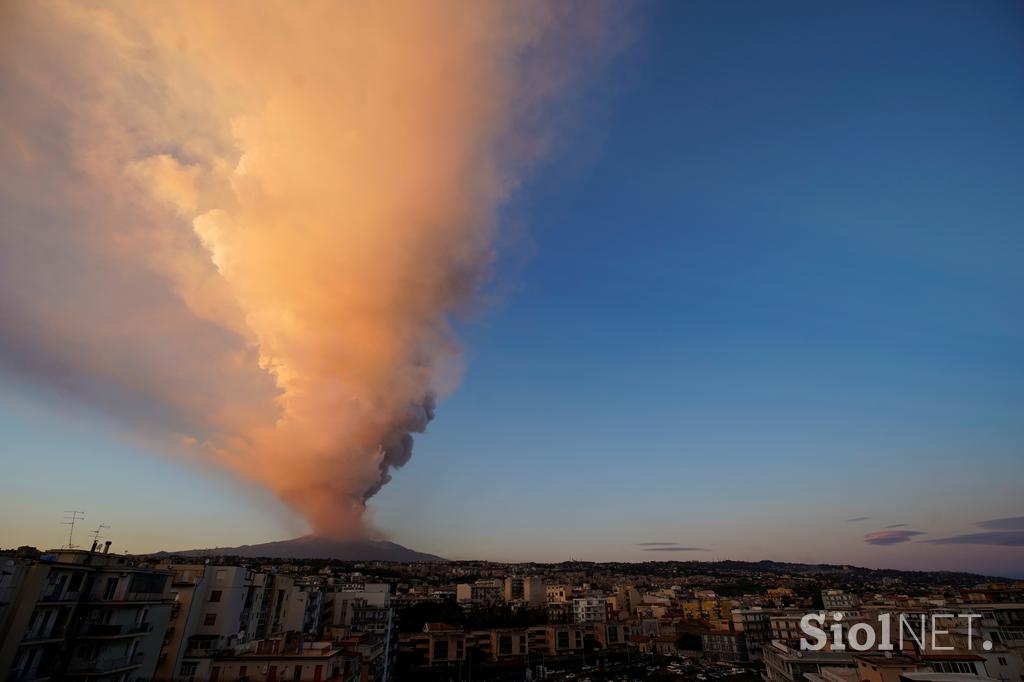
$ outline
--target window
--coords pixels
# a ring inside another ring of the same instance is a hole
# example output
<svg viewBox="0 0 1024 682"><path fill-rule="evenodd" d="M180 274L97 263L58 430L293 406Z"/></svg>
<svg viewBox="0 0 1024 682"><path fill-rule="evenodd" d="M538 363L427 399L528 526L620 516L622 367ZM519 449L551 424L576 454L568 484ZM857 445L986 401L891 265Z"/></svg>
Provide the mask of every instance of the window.
<svg viewBox="0 0 1024 682"><path fill-rule="evenodd" d="M222 595L222 590L211 590L209 602L220 602Z"/></svg>
<svg viewBox="0 0 1024 682"><path fill-rule="evenodd" d="M962 661L941 661L933 666L938 671L949 673L963 673L972 674L976 671L971 663Z"/></svg>
<svg viewBox="0 0 1024 682"><path fill-rule="evenodd" d="M998 661L999 665L1004 667L1007 666L1007 659L1004 657L998 657Z"/></svg>
<svg viewBox="0 0 1024 682"><path fill-rule="evenodd" d="M204 620L204 626L212 626L216 624L216 613L206 613Z"/></svg>
<svg viewBox="0 0 1024 682"><path fill-rule="evenodd" d="M198 664L194 662L181 663L180 673L180 677L188 682L192 682L194 679Z"/></svg>
<svg viewBox="0 0 1024 682"><path fill-rule="evenodd" d="M439 640L434 642L433 660L448 660L448 640Z"/></svg>
<svg viewBox="0 0 1024 682"><path fill-rule="evenodd" d="M128 591L134 593L158 594L163 593L166 587L169 576L158 574L135 573L131 576L129 584Z"/></svg>
<svg viewBox="0 0 1024 682"><path fill-rule="evenodd" d="M109 600L114 598L119 579L115 577L109 577L107 581L104 593L103 599Z"/></svg>
<svg viewBox="0 0 1024 682"><path fill-rule="evenodd" d="M214 576L216 582L222 582L226 579L227 573L226 569L216 569Z"/></svg>
<svg viewBox="0 0 1024 682"><path fill-rule="evenodd" d="M239 677L246 677L247 675L247 665L240 665L239 668L239 674L238 672Z"/></svg>
<svg viewBox="0 0 1024 682"><path fill-rule="evenodd" d="M74 592L78 591L80 589L83 579L83 573L74 573L71 578L68 585L68 590Z"/></svg>

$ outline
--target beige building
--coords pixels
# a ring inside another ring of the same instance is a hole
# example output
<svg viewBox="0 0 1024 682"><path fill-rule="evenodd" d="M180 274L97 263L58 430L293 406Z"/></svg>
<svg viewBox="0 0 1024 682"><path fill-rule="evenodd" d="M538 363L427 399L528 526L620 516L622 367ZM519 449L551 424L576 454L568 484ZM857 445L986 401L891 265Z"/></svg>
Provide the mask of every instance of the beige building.
<svg viewBox="0 0 1024 682"><path fill-rule="evenodd" d="M254 642L230 653L215 655L209 662L209 674L204 678L210 682L325 682L329 680L343 682L360 682L362 675L360 657L331 642L307 642L300 645L293 643L286 644L281 638Z"/></svg>
<svg viewBox="0 0 1024 682"><path fill-rule="evenodd" d="M541 606L547 599L546 589L542 579L536 576L527 577L517 576L510 576L504 580L504 600L509 603L516 602L524 602L534 606Z"/></svg>
<svg viewBox="0 0 1024 682"><path fill-rule="evenodd" d="M250 642L265 634L269 634L275 619L282 615L273 608L282 601L273 599L272 582L266 575L253 572L245 567L201 564L165 564L160 567L175 573L170 592L174 601L169 626L163 641L157 678L190 680L206 666L206 661L213 653Z"/></svg>
<svg viewBox="0 0 1024 682"><path fill-rule="evenodd" d="M545 590L547 603L559 603L563 604L567 602L571 596L571 589L563 585L548 585Z"/></svg>
<svg viewBox="0 0 1024 682"><path fill-rule="evenodd" d="M856 679L863 682L900 682L902 674L928 670L928 666L910 656L898 654L897 655L871 654L854 655L856 666Z"/></svg>
<svg viewBox="0 0 1024 682"><path fill-rule="evenodd" d="M456 586L456 598L459 603L470 603L492 604L502 602L504 595L504 581L496 579L481 579L472 584L466 583L461 583Z"/></svg>
<svg viewBox="0 0 1024 682"><path fill-rule="evenodd" d="M496 663L507 660L525 660L532 656L549 656L553 657L575 655L583 650L585 638L598 636L591 627L581 627L570 625L550 625L525 628L503 628L465 632L462 628L443 623L427 623L422 633L402 636L401 644L404 651L418 653L423 666L458 666L470 661L474 663ZM628 631L623 625L608 626L602 635L605 639L626 641Z"/></svg>

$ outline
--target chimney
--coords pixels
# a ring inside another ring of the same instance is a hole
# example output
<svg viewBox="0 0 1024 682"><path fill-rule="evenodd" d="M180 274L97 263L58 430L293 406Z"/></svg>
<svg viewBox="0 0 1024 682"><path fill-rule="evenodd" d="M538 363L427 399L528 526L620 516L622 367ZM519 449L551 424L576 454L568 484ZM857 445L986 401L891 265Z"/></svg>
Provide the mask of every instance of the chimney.
<svg viewBox="0 0 1024 682"><path fill-rule="evenodd" d="M104 545L103 554L107 554L112 543L112 541L107 540L109 541L105 541Z"/></svg>

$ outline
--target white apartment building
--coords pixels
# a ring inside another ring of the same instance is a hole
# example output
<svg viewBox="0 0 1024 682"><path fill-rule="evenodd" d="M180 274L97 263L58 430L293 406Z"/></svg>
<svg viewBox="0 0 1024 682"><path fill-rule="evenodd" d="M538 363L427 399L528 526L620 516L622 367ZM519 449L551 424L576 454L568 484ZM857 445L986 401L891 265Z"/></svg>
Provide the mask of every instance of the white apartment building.
<svg viewBox="0 0 1024 682"><path fill-rule="evenodd" d="M605 623L607 616L607 599L598 597L573 598L573 621L578 624L591 623Z"/></svg>

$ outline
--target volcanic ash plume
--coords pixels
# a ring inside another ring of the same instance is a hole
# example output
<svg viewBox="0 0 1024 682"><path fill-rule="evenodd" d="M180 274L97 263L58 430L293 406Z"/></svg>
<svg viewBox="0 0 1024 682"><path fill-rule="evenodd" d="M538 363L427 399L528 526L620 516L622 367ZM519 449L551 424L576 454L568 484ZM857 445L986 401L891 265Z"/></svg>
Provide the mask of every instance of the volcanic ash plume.
<svg viewBox="0 0 1024 682"><path fill-rule="evenodd" d="M565 4L415 1L406 2L200 3L7 2L0 9L0 229L0 360L23 381L42 382L115 415L162 447L188 452L267 488L305 517L316 532L341 536L361 533L365 503L412 454L412 437L433 419L435 398L451 389L458 375L458 348L447 320L471 299L490 262L496 209L515 186L519 173L544 151L544 113L574 71L573 63L605 42L605 19L592 3L571 12Z"/></svg>

